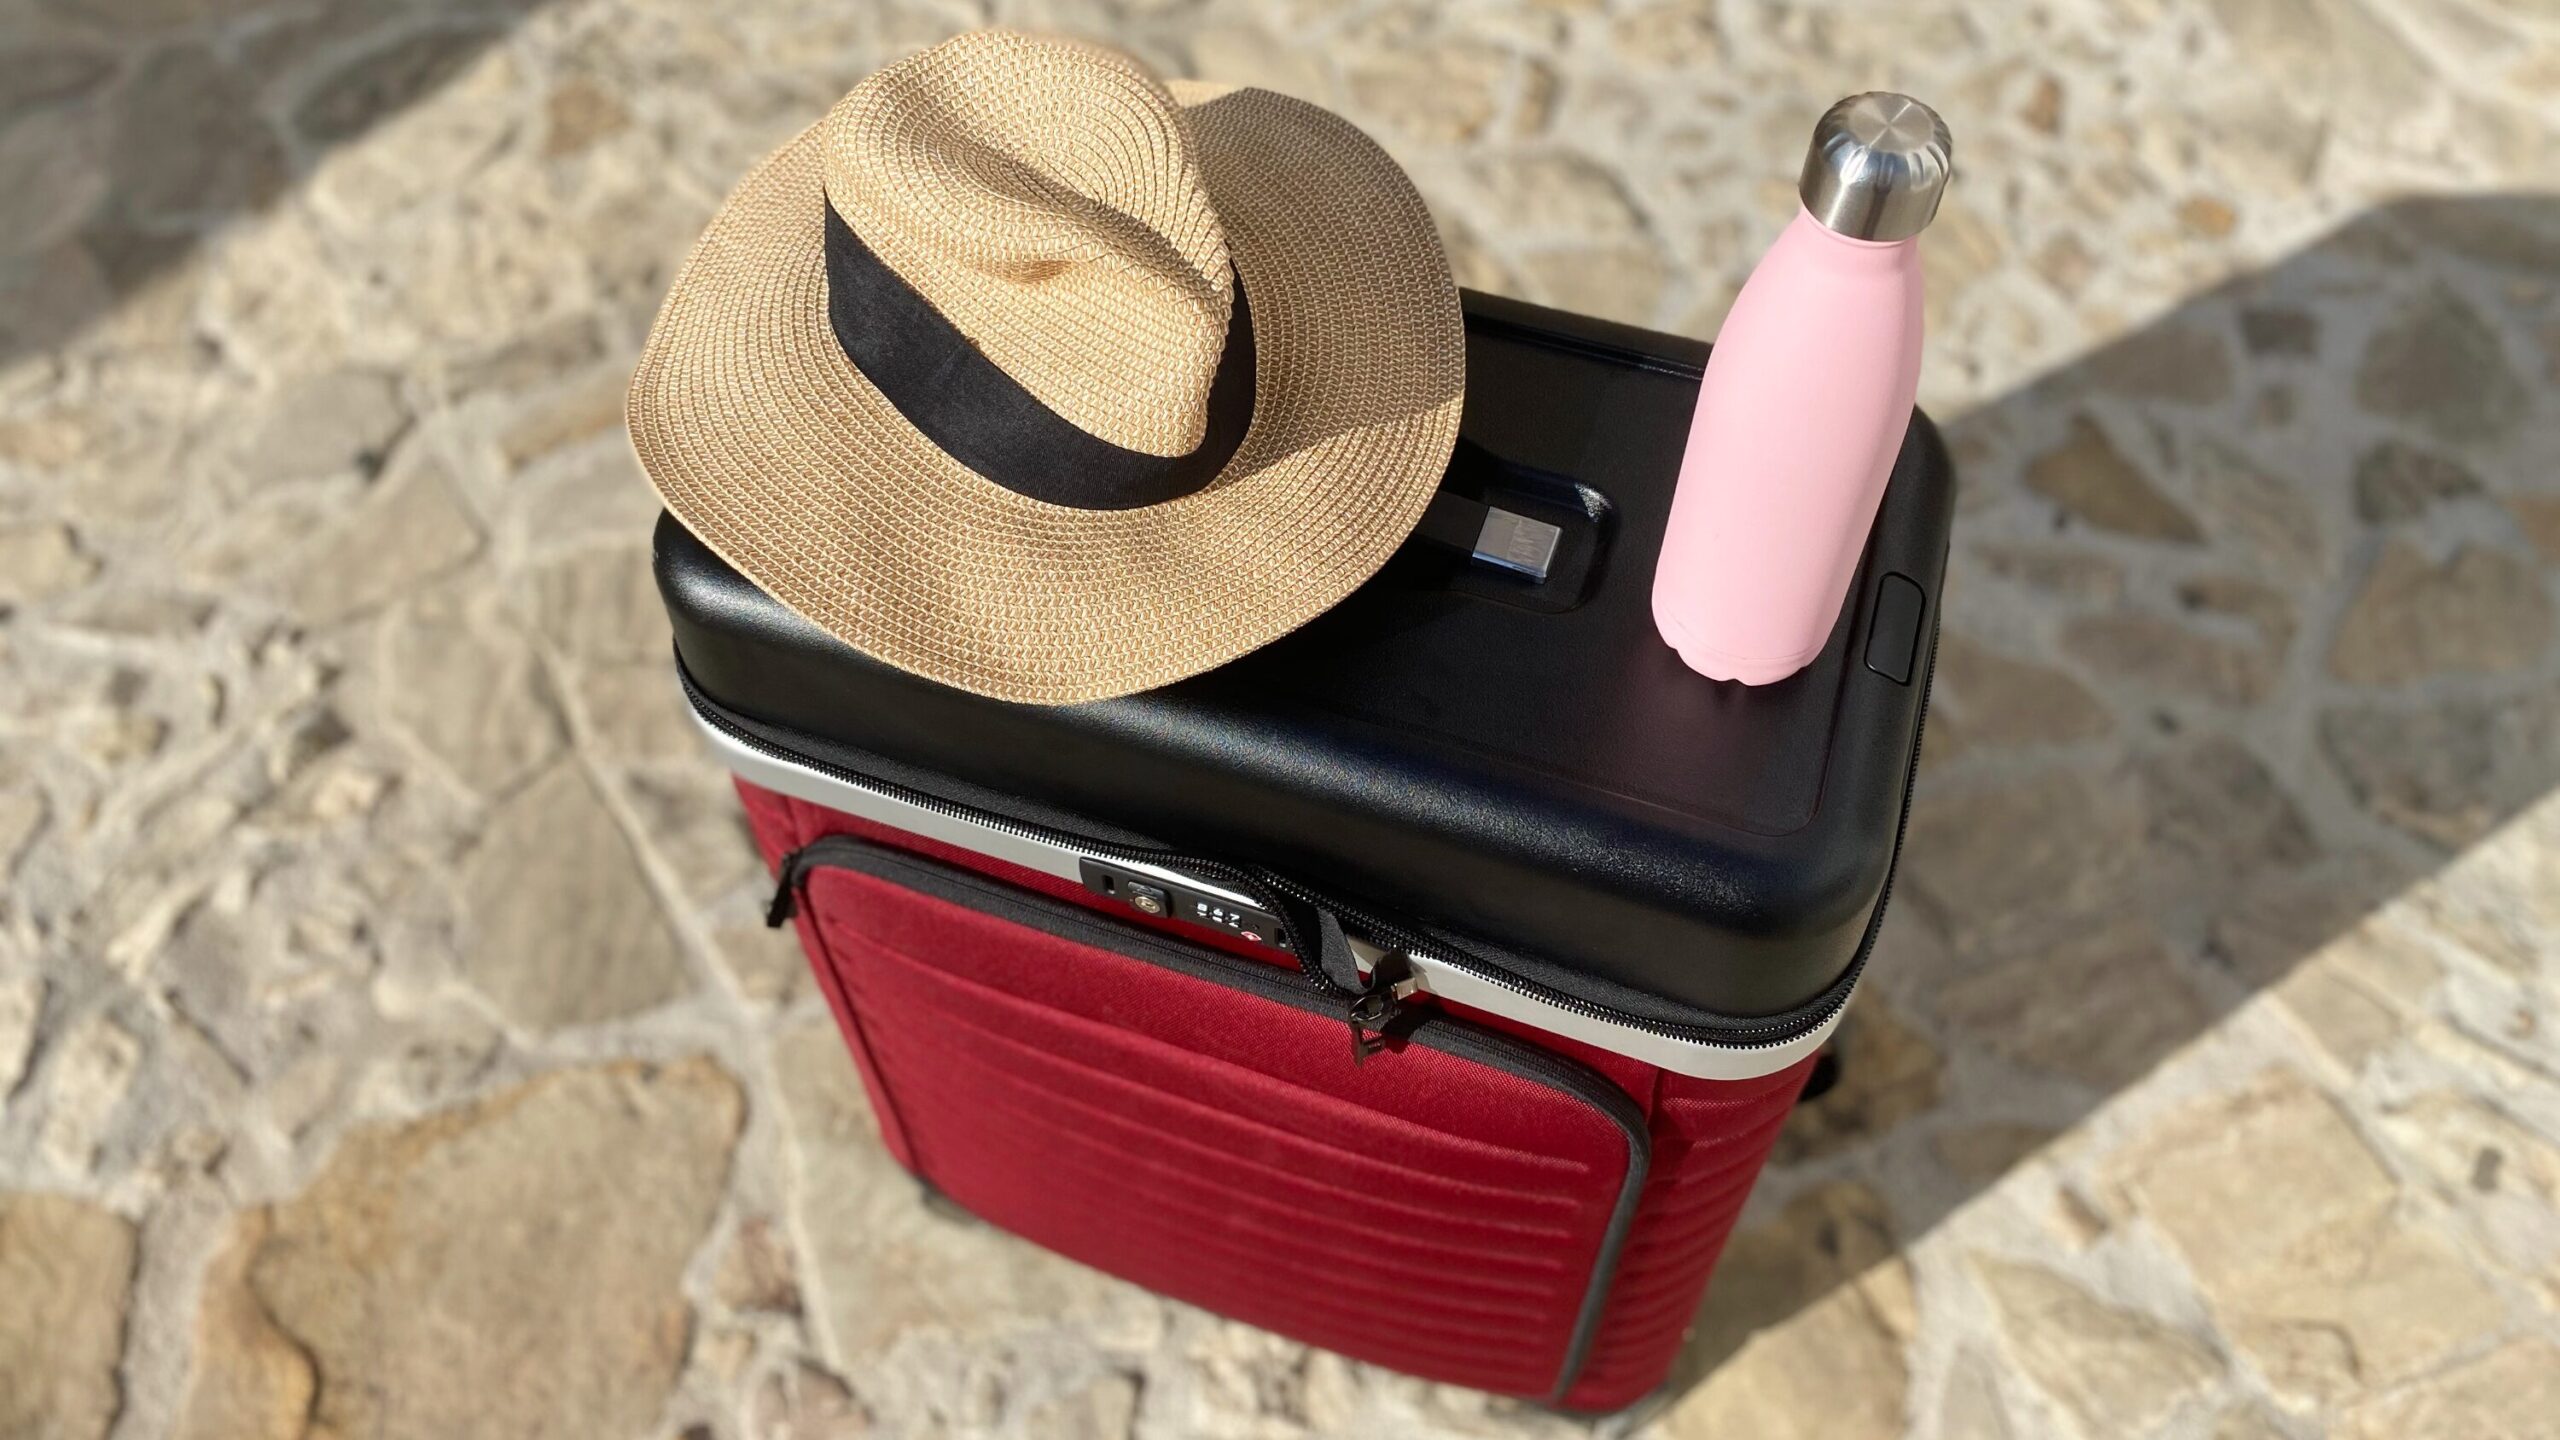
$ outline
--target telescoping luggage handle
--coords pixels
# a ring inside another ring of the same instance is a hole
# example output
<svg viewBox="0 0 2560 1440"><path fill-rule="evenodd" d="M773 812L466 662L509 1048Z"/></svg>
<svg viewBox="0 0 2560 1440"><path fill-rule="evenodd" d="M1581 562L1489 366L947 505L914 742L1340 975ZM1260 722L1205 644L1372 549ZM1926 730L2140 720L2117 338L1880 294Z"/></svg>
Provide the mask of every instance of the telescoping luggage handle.
<svg viewBox="0 0 2560 1440"><path fill-rule="evenodd" d="M1603 1006L1521 975L1456 937L1399 922L1273 871L1165 850L1104 842L990 812L809 756L762 733L702 693L679 657L677 670L697 724L731 771L753 784L937 841L1090 885L1086 867L1097 858L1136 875L1216 895L1275 917L1280 940L1312 990L1340 1006L1358 1059L1364 1060L1390 1039L1407 1004L1419 993L1515 1020L1700 1079L1750 1079L1783 1069L1827 1041L1859 979L1885 907L1880 902L1852 964L1821 995L1790 1011L1766 1017L1721 1017L1689 1024L1660 1021ZM777 924L791 916L799 876L786 859L770 918Z"/></svg>
<svg viewBox="0 0 2560 1440"><path fill-rule="evenodd" d="M1500 456L1472 439L1457 439L1445 479L1412 533L1406 548L1432 548L1467 556L1475 566L1499 573L1522 590L1554 590L1561 606L1579 597L1601 547L1600 531L1607 507L1594 493L1566 478Z"/></svg>

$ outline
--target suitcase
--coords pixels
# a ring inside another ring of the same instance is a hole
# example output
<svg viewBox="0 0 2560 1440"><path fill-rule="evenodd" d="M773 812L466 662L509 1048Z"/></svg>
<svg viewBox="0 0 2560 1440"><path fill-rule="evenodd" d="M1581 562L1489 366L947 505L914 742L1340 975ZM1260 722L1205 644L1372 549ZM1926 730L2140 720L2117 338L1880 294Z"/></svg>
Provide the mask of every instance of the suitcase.
<svg viewBox="0 0 2560 1440"><path fill-rule="evenodd" d="M1648 590L1706 346L1497 298L1467 295L1468 404L1443 494L1460 512L1552 524L1542 579L1420 535L1356 594L1294 635L1206 675L1125 699L1057 709L993 703L871 662L774 603L667 518L654 547L684 690L710 746L736 774L757 841L777 874L774 921L795 923L898 1162L963 1208L1081 1262L1306 1342L1421 1376L1591 1412L1622 1409L1663 1382L1750 1188L1857 982L1885 910L1921 734L1954 486L1936 431L1915 416L1859 574L1825 652L1801 674L1766 688L1717 684L1686 670L1652 630Z"/></svg>

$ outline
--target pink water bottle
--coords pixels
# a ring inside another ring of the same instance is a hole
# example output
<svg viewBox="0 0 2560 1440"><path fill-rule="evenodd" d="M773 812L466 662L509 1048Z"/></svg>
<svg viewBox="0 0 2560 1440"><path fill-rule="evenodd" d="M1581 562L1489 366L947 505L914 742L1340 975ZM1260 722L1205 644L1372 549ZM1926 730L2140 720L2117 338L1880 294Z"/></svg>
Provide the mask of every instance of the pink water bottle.
<svg viewBox="0 0 2560 1440"><path fill-rule="evenodd" d="M1718 336L1700 390L1654 583L1653 608L1658 630L1689 667L1712 678L1767 685L1793 674L1819 654L1833 628L1913 411L1922 345L1922 282L1916 237L1933 217L1948 178L1953 144L1945 125L1929 107L1902 95L1870 92L1839 101L1818 122L1800 180L1801 210L1748 278Z"/></svg>

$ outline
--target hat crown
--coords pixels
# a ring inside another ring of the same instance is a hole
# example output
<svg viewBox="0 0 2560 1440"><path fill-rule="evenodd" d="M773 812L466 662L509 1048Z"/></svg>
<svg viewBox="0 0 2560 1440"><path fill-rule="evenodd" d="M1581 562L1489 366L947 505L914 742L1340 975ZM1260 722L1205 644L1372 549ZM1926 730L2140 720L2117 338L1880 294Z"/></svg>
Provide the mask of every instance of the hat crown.
<svg viewBox="0 0 2560 1440"><path fill-rule="evenodd" d="M1183 113L1163 84L1131 58L1097 46L1000 30L966 33L877 73L848 94L829 117L824 160L826 199L866 246L1028 393L1089 434L1131 450L1162 457L1189 454L1204 438L1208 397L1225 342L1235 286L1224 234L1205 190Z"/></svg>

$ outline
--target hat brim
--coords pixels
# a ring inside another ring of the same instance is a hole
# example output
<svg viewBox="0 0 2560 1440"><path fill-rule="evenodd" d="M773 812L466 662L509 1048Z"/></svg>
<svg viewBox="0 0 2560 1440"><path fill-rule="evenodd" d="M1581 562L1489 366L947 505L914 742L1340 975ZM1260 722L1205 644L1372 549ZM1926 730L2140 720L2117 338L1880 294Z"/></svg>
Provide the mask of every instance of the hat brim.
<svg viewBox="0 0 2560 1440"><path fill-rule="evenodd" d="M1268 91L1177 84L1203 176L1251 310L1256 342L1256 406L1248 435L1218 477L1198 492L1145 508L1097 512L1041 503L989 481L938 450L847 360L828 322L822 245L821 127L803 133L752 171L713 219L676 280L650 334L628 398L629 431L641 463L670 511L713 551L785 605L871 657L981 695L1055 705L1135 693L1207 670L1268 643L1324 612L1373 574L1408 536L1437 488L1457 433L1464 378L1464 331L1450 271L1429 215L1400 168L1361 132L1324 109Z"/></svg>

